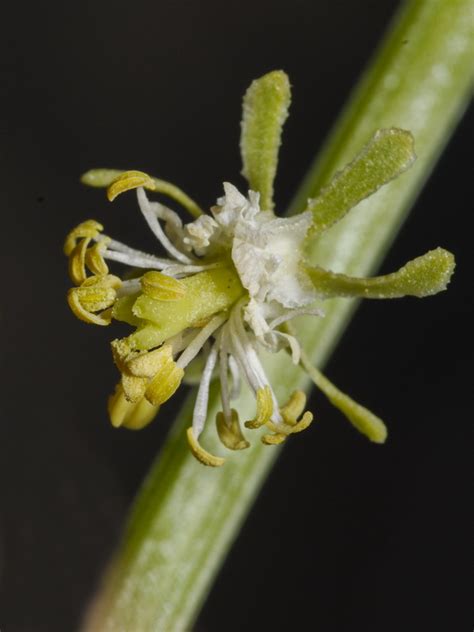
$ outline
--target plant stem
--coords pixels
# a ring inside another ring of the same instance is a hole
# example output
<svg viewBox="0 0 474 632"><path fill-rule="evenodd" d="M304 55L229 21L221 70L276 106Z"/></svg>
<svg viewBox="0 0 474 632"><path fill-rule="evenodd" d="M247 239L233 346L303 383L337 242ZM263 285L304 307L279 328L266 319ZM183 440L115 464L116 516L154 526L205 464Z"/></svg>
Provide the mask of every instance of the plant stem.
<svg viewBox="0 0 474 632"><path fill-rule="evenodd" d="M405 3L329 138L319 158L310 169L289 211L301 211L308 197L314 196L336 171L351 159L378 128L394 126L410 130L415 138L418 157L415 167L362 203L336 226L311 244L309 255L313 261L327 268L353 275L368 274L385 253L463 111L470 93L472 57L472 0L413 0ZM83 631L170 632L189 631L216 575L271 466L279 452L278 448L261 445L257 436L252 448L229 457L221 469L206 468L195 461L186 445L185 430L191 419L192 396L172 426L169 436L136 501L119 551L87 616ZM301 326L300 337L312 361L321 367L340 336L354 306L352 301L336 299L325 303L326 317ZM289 365L284 353L266 359L266 369L279 401L284 401L294 389L309 386L301 369ZM236 404L240 417L250 419L254 413L251 398L244 394ZM210 400L210 418L214 417L218 409L217 389L213 389ZM211 452L220 453L217 441L210 432L205 441Z"/></svg>

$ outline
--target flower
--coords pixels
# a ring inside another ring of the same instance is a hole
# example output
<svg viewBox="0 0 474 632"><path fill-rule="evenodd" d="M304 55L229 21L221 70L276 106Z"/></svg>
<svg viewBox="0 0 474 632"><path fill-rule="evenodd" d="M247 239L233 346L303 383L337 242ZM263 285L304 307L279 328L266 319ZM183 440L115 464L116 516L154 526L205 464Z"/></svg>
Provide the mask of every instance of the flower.
<svg viewBox="0 0 474 632"><path fill-rule="evenodd" d="M412 134L399 129L379 130L352 163L334 177L317 199L309 200L306 211L291 217L277 217L273 212L272 193L282 126L288 112L289 84L285 74L277 71L254 81L245 95L241 145L245 173L250 185L247 198L231 183L224 183L224 194L207 214L177 187L139 171L96 170L86 173L82 180L95 186L106 186L109 201L128 190L136 190L138 205L145 220L166 254L162 257L138 251L104 234L102 225L90 219L69 232L64 249L69 259L69 273L75 286L68 293L68 303L77 317L90 324L109 325L114 318L135 327L133 334L111 342L114 361L122 377L108 405L112 425L136 429L146 426L155 416L160 406L176 392L192 365L201 362L201 375L192 420L187 436L192 453L205 465L220 466L225 460L208 452L198 441L208 417L209 387L214 376L219 378L222 409L216 416L216 429L223 446L234 451L249 447L236 410L230 406L244 382L255 395L256 416L244 424L247 429L267 428L261 438L264 443L274 445L307 428L314 417L306 408L306 395L297 390L284 405L278 402L258 355L263 348L274 353L286 348L293 363L302 365L313 381L355 426L375 442L382 443L387 436L383 421L342 393L310 363L291 327L290 320L304 314L319 318L325 317L314 301L334 296L389 298L406 295L425 296L445 289L455 265L453 255L439 248L413 260L394 274L366 279L356 279L307 265L304 258L304 243L313 235L329 228L362 199L408 168L414 159ZM184 225L178 214L160 202L148 199L147 190L171 196L196 218ZM133 275L123 279L109 272L109 260L131 267Z"/></svg>

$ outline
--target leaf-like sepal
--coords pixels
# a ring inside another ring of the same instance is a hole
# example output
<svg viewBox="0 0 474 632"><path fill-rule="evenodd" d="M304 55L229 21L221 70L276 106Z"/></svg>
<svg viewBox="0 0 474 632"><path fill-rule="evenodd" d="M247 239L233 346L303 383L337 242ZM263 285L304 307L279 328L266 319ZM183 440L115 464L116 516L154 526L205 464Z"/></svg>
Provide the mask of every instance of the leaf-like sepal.
<svg viewBox="0 0 474 632"><path fill-rule="evenodd" d="M287 75L282 71L273 71L252 82L244 96L240 146L243 165L242 173L247 180L251 189L260 193L260 205L263 210L273 210L273 185L278 163L278 153L280 145L283 125L288 115L288 110L291 99L290 83Z"/></svg>
<svg viewBox="0 0 474 632"><path fill-rule="evenodd" d="M454 255L448 251L441 248L437 248L411 261L394 273L370 278L356 278L328 271L318 267L310 268L306 270L314 285L316 291L321 298L342 297L373 298L379 299L409 296L424 297L435 294L446 289L455 268L455 262Z"/></svg>
<svg viewBox="0 0 474 632"><path fill-rule="evenodd" d="M378 130L358 155L345 168L338 172L316 198L309 200L306 210L311 210L314 218L312 230L320 233L326 230L345 216L354 206L405 171L412 165L416 158L413 135L408 131L395 128Z"/></svg>

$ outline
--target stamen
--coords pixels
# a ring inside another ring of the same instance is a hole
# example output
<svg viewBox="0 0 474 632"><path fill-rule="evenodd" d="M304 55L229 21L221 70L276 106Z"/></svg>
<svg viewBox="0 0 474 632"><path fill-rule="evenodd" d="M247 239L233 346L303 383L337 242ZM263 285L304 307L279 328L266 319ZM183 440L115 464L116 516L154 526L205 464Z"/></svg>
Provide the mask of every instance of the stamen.
<svg viewBox="0 0 474 632"><path fill-rule="evenodd" d="M150 202L150 207L155 213L158 219L162 220L164 223L164 230L169 239L182 251L189 251L192 249L184 242L185 234L183 228L183 224L178 214L157 201L153 202Z"/></svg>
<svg viewBox="0 0 474 632"><path fill-rule="evenodd" d="M86 280L87 276L85 265L87 248L91 240L89 237L80 240L73 249L69 255L68 268L69 275L72 281L75 285L79 286Z"/></svg>
<svg viewBox="0 0 474 632"><path fill-rule="evenodd" d="M111 424L115 427L124 427L134 430L138 430L148 425L155 417L159 410L159 407L151 405L145 398L140 399L137 403L132 403L126 400L121 384L118 384L114 394L109 397L108 402L108 411Z"/></svg>
<svg viewBox="0 0 474 632"><path fill-rule="evenodd" d="M150 382L145 392L145 396L150 403L157 406L162 404L168 400L175 392L181 383L185 371L173 361L170 347L169 354L163 367Z"/></svg>
<svg viewBox="0 0 474 632"><path fill-rule="evenodd" d="M304 410L306 403L306 394L300 390L295 390L288 401L280 410L283 420L286 424L291 425L295 425L297 420Z"/></svg>
<svg viewBox="0 0 474 632"><path fill-rule="evenodd" d="M301 432L309 427L313 420L313 415L310 411L306 411L303 415L302 419L299 421L293 426L291 434L297 433Z"/></svg>
<svg viewBox="0 0 474 632"><path fill-rule="evenodd" d="M268 332L267 336L268 335L283 339L285 346L289 347L291 351L291 355L293 364L297 365L300 361L301 349L300 345L296 337L292 335L285 333L281 331ZM264 338L263 340L258 341L265 346L267 346ZM271 345L268 345L270 348L271 349Z"/></svg>
<svg viewBox="0 0 474 632"><path fill-rule="evenodd" d="M117 292L117 297L124 297L136 294L140 291L141 288L140 279L129 279L123 281L121 286Z"/></svg>
<svg viewBox="0 0 474 632"><path fill-rule="evenodd" d="M172 347L168 344L149 352L133 350L127 339L118 339L111 342L114 360L122 375L122 386L126 399L131 402L138 402L144 395L153 406L159 406L172 396L179 386L183 376L183 370L176 367L172 355Z"/></svg>
<svg viewBox="0 0 474 632"><path fill-rule="evenodd" d="M232 344L233 353L249 385L256 394L259 388L264 386L259 379L258 373L255 369L255 364L258 363L258 358L253 348L248 341L247 337L242 337L241 333L238 329L238 323L240 320L240 311L242 302L239 302L232 311L229 321L229 331Z"/></svg>
<svg viewBox="0 0 474 632"><path fill-rule="evenodd" d="M163 246L170 254L174 258L184 264L192 264L194 260L181 252L173 245L165 234L156 216L150 207L150 203L143 188L137 188L137 198L141 211L151 230Z"/></svg>
<svg viewBox="0 0 474 632"><path fill-rule="evenodd" d="M193 413L193 419L192 426L194 435L197 439L203 430L207 415L210 383L217 359L217 345L215 344L211 350L206 361L199 387Z"/></svg>
<svg viewBox="0 0 474 632"><path fill-rule="evenodd" d="M170 264L175 262L164 258L160 258L140 250L131 247L121 242L111 238L105 235L103 235L96 239L99 241L103 241L108 240L107 245L109 250L137 256L144 258L147 258L153 261L162 261Z"/></svg>
<svg viewBox="0 0 474 632"><path fill-rule="evenodd" d="M195 458L203 464L207 466L216 467L222 466L226 460L224 458L218 457L211 454L203 448L195 437L193 433L193 428L190 426L187 430L187 438L191 451Z"/></svg>
<svg viewBox="0 0 474 632"><path fill-rule="evenodd" d="M220 387L220 391L224 417L229 424L230 422L231 413L230 404L230 397L228 381L228 367L229 369L228 358L227 331L227 327L225 324L220 331L220 335L218 340L219 346L219 367Z"/></svg>
<svg viewBox="0 0 474 632"><path fill-rule="evenodd" d="M184 284L170 276L168 276L156 271L152 271L144 274L141 279L141 284L144 294L156 300L165 301L175 301L184 297L186 293L186 287Z"/></svg>
<svg viewBox="0 0 474 632"><path fill-rule="evenodd" d="M106 250L103 258L119 262L132 267L133 267L163 270L172 264L173 262L169 260L151 256L149 255L145 256L137 254L136 255L123 252L117 252L110 250Z"/></svg>
<svg viewBox="0 0 474 632"><path fill-rule="evenodd" d="M149 381L147 378L134 376L124 372L122 374L121 383L125 397L128 402L135 403L139 402L144 397Z"/></svg>
<svg viewBox="0 0 474 632"><path fill-rule="evenodd" d="M240 426L238 414L236 410L232 408L230 416L230 423L228 423L222 411L216 414L216 424L218 435L224 446L231 450L240 450L250 448L250 442L246 441Z"/></svg>
<svg viewBox="0 0 474 632"><path fill-rule="evenodd" d="M66 256L69 256L75 247L78 239L89 238L95 239L103 229L102 225L94 220L88 220L81 223L68 233L64 245L64 252Z"/></svg>
<svg viewBox="0 0 474 632"><path fill-rule="evenodd" d="M143 172L130 170L123 173L116 178L108 187L106 193L107 193L107 197L110 202L114 201L117 196L127 191L135 189L139 187L145 187L154 190L154 183L152 178Z"/></svg>
<svg viewBox="0 0 474 632"><path fill-rule="evenodd" d="M271 388L268 385L258 389L256 395L257 412L255 419L244 422L246 427L252 429L256 429L269 422L273 412L273 401Z"/></svg>
<svg viewBox="0 0 474 632"><path fill-rule="evenodd" d="M87 266L94 275L104 275L109 273L109 269L104 259L104 252L107 250L108 240L104 238L96 243L86 251L85 260Z"/></svg>
<svg viewBox="0 0 474 632"><path fill-rule="evenodd" d="M262 436L261 439L262 443L266 444L267 445L278 445L284 442L287 437L287 435L280 433L276 433L278 434L267 434Z"/></svg>
<svg viewBox="0 0 474 632"><path fill-rule="evenodd" d="M226 266L226 262L222 261L218 261L211 264L195 265L188 265L172 264L164 268L163 267L163 272L170 276L174 277L181 276L185 276L189 274L193 274L198 273L204 271L222 268Z"/></svg>
<svg viewBox="0 0 474 632"><path fill-rule="evenodd" d="M271 421L266 422L267 426L275 435L266 435L265 443L280 443L280 435L288 436L295 433L301 432L309 427L313 420L313 414L308 411L304 413L302 418L298 422L298 418L303 411L306 403L306 396L303 391L297 390L292 395L286 405L279 410L284 423L277 424ZM276 435L277 439L274 438Z"/></svg>
<svg viewBox="0 0 474 632"><path fill-rule="evenodd" d="M194 217L199 217L203 212L194 200L193 200L178 187L166 181L152 177L153 185L153 191L166 195L180 204ZM108 169L93 169L81 175L81 182L87 185L95 187L107 187L112 184L115 179L125 172L120 170Z"/></svg>
<svg viewBox="0 0 474 632"><path fill-rule="evenodd" d="M112 340L110 344L112 352L113 359L118 369L122 372L127 371L127 364L129 360L133 357L135 352L129 343L126 337L125 338Z"/></svg>
<svg viewBox="0 0 474 632"><path fill-rule="evenodd" d="M67 295L68 304L73 312L79 319L91 324L104 325L109 325L111 321L112 313L106 309L114 304L117 295L116 290L121 284L121 279L112 275L99 276L89 277L78 287L70 289ZM101 312L101 310L106 310L99 314L93 312Z"/></svg>
<svg viewBox="0 0 474 632"><path fill-rule="evenodd" d="M206 341L214 332L227 318L227 314L220 314L213 317L209 323L200 331L179 358L177 362L177 366L184 369L199 352Z"/></svg>
<svg viewBox="0 0 474 632"><path fill-rule="evenodd" d="M171 344L166 344L152 351L137 352L134 356L129 359L126 364L127 370L133 375L151 378L161 371L166 370L166 368L173 360L173 352Z"/></svg>
<svg viewBox="0 0 474 632"><path fill-rule="evenodd" d="M318 316L323 317L324 313L321 309L317 308L312 308L302 307L289 310L288 312L270 321L268 325L270 329L274 329L278 327L285 322L300 316Z"/></svg>
<svg viewBox="0 0 474 632"><path fill-rule="evenodd" d="M229 354L228 359L228 363L232 379L232 386L230 394L230 400L236 399L239 395L241 391L241 375L237 364L233 356Z"/></svg>

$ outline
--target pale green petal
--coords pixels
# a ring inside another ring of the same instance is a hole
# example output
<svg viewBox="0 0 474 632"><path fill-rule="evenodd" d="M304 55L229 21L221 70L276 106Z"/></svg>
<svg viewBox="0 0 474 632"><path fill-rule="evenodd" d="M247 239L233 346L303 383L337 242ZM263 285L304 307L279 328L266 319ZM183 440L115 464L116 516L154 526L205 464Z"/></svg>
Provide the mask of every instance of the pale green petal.
<svg viewBox="0 0 474 632"><path fill-rule="evenodd" d="M183 206L189 213L195 217L199 217L203 212L199 205L180 189L176 186L168 182L151 176L154 186L150 190L167 196ZM107 188L126 170L120 170L100 168L90 170L84 173L81 177L81 182L86 185L98 188Z"/></svg>
<svg viewBox="0 0 474 632"><path fill-rule="evenodd" d="M306 209L312 211L314 219L313 231L321 232L326 230L345 216L350 209L409 168L416 158L414 150L414 140L412 134L408 131L395 128L378 130L369 142L356 157L353 161L335 175L330 182L315 199L309 200Z"/></svg>
<svg viewBox="0 0 474 632"><path fill-rule="evenodd" d="M435 294L446 289L455 267L455 260L453 254L441 248L437 248L409 262L395 273L369 278L357 278L331 272L318 267L306 269L318 295L323 298L338 297L353 297L383 299L381 298L397 298L405 296L423 297Z"/></svg>
<svg viewBox="0 0 474 632"><path fill-rule="evenodd" d="M278 163L278 153L281 141L282 128L287 117L291 98L290 84L287 75L282 71L273 71L252 82L244 96L240 146L243 165L242 173L247 180L251 189L260 193L260 205L263 210L273 210L273 185Z"/></svg>

